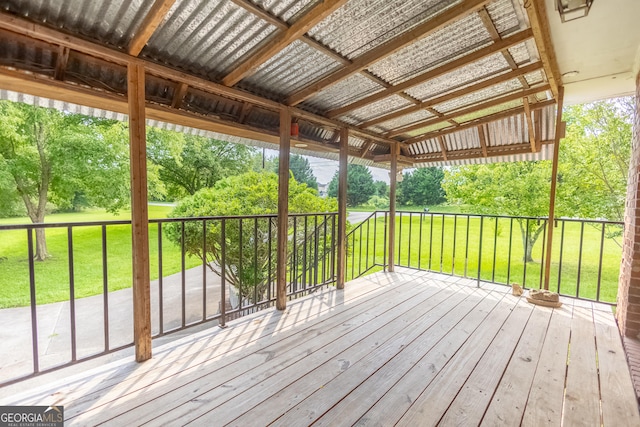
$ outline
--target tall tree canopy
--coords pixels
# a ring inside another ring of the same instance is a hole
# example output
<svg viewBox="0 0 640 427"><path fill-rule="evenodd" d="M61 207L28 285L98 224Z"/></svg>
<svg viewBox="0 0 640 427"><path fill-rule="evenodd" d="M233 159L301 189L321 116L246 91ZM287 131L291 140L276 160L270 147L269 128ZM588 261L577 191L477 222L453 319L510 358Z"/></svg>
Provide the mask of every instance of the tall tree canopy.
<svg viewBox="0 0 640 427"><path fill-rule="evenodd" d="M116 211L129 203L128 151L126 125L118 122L72 114L6 101L0 101L0 185L5 186L0 193L10 201L21 200L32 223L43 223L47 209L47 205L50 201L60 208L72 208L78 199L83 199L86 204L103 207L111 211ZM43 260L48 257L44 229L36 229L36 259Z"/></svg>
<svg viewBox="0 0 640 427"><path fill-rule="evenodd" d="M354 164L348 164L347 171L347 206L353 207L361 205L369 200L376 192L376 187L371 172L366 166ZM337 171L330 182L327 191L329 197L337 197L338 193L338 186L339 172Z"/></svg>
<svg viewBox="0 0 640 427"><path fill-rule="evenodd" d="M313 189L318 190L318 183L308 159L300 155L295 154L291 154L289 168L295 179L298 183L303 183ZM279 162L276 156L272 161L272 170L277 174L279 170Z"/></svg>
<svg viewBox="0 0 640 427"><path fill-rule="evenodd" d="M416 169L411 172L405 172L402 181L398 186L398 202L402 205L412 205L416 206L427 205L436 205L445 202L445 193L442 187L442 181L444 177L444 173L441 168L433 167L421 168Z"/></svg>
<svg viewBox="0 0 640 427"><path fill-rule="evenodd" d="M165 188L168 199L177 200L187 195L191 195L203 188L213 187L215 183L225 177L240 174L251 170L251 159L254 153L253 149L243 145L220 141L204 137L163 130L155 128L149 128L147 132L147 153L149 161L157 167L157 173Z"/></svg>

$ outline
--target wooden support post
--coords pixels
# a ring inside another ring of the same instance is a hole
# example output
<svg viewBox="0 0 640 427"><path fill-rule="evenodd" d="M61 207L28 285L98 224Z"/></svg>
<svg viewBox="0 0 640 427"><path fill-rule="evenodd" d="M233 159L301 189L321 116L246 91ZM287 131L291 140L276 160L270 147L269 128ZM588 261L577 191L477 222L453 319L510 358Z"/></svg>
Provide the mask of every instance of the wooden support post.
<svg viewBox="0 0 640 427"><path fill-rule="evenodd" d="M524 114L527 125L529 139L531 147L531 152L535 153L537 148L535 131L534 130L534 126L531 114L531 111L529 101L527 97L524 97L523 100ZM540 136L538 134L538 139Z"/></svg>
<svg viewBox="0 0 640 427"><path fill-rule="evenodd" d="M338 195L338 245L337 254L338 258L337 267L338 268L337 289L344 289L346 270L346 228L347 212L346 208L347 202L347 184L348 152L348 140L349 132L347 128L342 128L340 134L339 172Z"/></svg>
<svg viewBox="0 0 640 427"><path fill-rule="evenodd" d="M389 272L394 272L395 233L396 213L396 192L397 182L396 178L398 170L398 160L399 148L398 143L391 145L390 174L390 210L389 224L388 269Z"/></svg>
<svg viewBox="0 0 640 427"><path fill-rule="evenodd" d="M550 197L550 202L548 226L548 236L546 248L544 278L544 289L549 290L551 260L553 239L554 222L555 218L555 200L557 179L558 161L560 139L564 138L565 129L565 125L562 121L562 111L563 105L564 87L560 86L558 90L556 123L555 130L555 138L553 158Z"/></svg>
<svg viewBox="0 0 640 427"><path fill-rule="evenodd" d="M146 152L145 95L145 70L143 65L131 63L128 67L128 97L129 119L130 149L132 239L133 285L133 302L134 336L136 361L140 362L150 359L152 355L151 329L150 289L147 185Z"/></svg>
<svg viewBox="0 0 640 427"><path fill-rule="evenodd" d="M283 311L286 307L287 252L288 236L288 204L290 147L291 129L291 115L289 109L283 107L280 111L280 133L279 166L278 203L277 230L277 268L276 297L276 308Z"/></svg>

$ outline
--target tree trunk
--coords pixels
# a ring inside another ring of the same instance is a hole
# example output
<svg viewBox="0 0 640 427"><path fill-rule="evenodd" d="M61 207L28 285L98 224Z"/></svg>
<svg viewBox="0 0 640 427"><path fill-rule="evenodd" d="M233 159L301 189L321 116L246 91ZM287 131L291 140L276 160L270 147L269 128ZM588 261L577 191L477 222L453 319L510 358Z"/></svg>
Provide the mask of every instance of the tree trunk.
<svg viewBox="0 0 640 427"><path fill-rule="evenodd" d="M539 226L532 220L518 220L520 227L524 252L523 261L527 263L535 262L532 256L534 246L540 235L546 226L546 220L541 222Z"/></svg>
<svg viewBox="0 0 640 427"><path fill-rule="evenodd" d="M36 228L36 248L35 261L42 261L46 260L49 256L47 249L45 234L45 228Z"/></svg>

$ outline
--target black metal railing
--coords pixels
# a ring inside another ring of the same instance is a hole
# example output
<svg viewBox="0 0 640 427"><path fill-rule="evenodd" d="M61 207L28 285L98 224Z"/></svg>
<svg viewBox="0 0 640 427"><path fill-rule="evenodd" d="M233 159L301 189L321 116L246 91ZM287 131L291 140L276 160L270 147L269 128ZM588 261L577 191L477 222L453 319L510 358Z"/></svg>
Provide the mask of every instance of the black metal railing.
<svg viewBox="0 0 640 427"><path fill-rule="evenodd" d="M16 330L10 330L5 322L1 363L0 384L6 384L133 346L133 326L131 282L131 221L102 221L98 222L13 225L0 225L0 240L17 242L6 254L0 253L0 275L5 283L17 281L0 295L0 321L5 317L18 326ZM149 221L152 333L155 338L207 322L218 321L222 327L229 320L275 305L277 215L241 216L155 219ZM289 218L287 295L289 299L304 295L335 282L337 213L291 214ZM45 230L52 258L44 262L36 262L37 245L34 236L36 230Z"/></svg>
<svg viewBox="0 0 640 427"><path fill-rule="evenodd" d="M527 288L539 288L543 286L547 228L547 217L519 217L484 215L407 212L396 213L395 265L432 271L484 281L502 284L517 283ZM622 222L561 218L554 222L555 232L553 241L550 274L550 289L566 296L593 301L615 304L621 253ZM388 212L377 211L349 232L350 251L349 258L350 278L356 278L374 269L386 267ZM371 238L378 240L372 245L378 249L373 256L363 248L371 249ZM368 232L372 227L378 231Z"/></svg>

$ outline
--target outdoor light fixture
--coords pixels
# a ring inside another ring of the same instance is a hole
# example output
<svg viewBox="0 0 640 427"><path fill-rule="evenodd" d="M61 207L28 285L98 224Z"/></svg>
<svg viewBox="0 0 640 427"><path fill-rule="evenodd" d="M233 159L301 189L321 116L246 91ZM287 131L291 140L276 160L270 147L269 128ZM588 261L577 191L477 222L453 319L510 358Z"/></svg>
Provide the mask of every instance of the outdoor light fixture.
<svg viewBox="0 0 640 427"><path fill-rule="evenodd" d="M594 0L556 0L556 7L560 15L562 23L585 17L587 16L592 5Z"/></svg>
<svg viewBox="0 0 640 427"><path fill-rule="evenodd" d="M297 148L304 148L308 147L308 144L304 143L296 143L293 145Z"/></svg>

